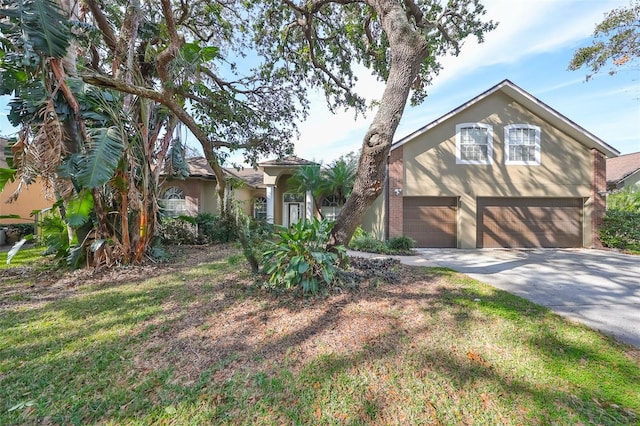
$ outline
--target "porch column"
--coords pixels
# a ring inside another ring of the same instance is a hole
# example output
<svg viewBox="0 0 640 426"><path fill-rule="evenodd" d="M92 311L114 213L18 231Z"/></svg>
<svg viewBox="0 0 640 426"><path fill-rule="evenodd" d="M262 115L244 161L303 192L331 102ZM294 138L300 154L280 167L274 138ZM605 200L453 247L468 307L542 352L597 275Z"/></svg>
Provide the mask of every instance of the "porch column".
<svg viewBox="0 0 640 426"><path fill-rule="evenodd" d="M309 220L313 218L313 201L312 192L307 190L305 200L306 213L305 217L308 221Z"/></svg>
<svg viewBox="0 0 640 426"><path fill-rule="evenodd" d="M275 196L274 185L266 185L266 197L267 203L266 207L267 211L267 223L274 224L274 200Z"/></svg>

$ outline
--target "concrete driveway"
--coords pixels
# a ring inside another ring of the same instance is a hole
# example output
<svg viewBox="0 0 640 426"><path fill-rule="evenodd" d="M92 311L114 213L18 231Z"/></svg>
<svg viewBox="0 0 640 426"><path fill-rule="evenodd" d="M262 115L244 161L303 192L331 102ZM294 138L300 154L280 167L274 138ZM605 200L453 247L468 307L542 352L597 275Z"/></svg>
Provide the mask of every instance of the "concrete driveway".
<svg viewBox="0 0 640 426"><path fill-rule="evenodd" d="M494 249L474 250L436 249L418 249L419 256L403 257L403 263L428 266L433 265L445 266L468 275L476 279L545 306L562 315L614 336L623 341L640 347L640 256L626 255L610 251L577 249L551 249L517 250Z"/></svg>

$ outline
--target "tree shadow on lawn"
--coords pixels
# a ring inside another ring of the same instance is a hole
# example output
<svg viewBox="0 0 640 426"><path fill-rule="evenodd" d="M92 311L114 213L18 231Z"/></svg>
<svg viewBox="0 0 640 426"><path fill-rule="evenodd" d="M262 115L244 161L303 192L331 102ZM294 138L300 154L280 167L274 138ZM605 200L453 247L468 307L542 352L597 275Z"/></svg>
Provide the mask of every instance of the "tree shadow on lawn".
<svg viewBox="0 0 640 426"><path fill-rule="evenodd" d="M552 407L585 422L601 411L627 421L615 407L624 405L614 393L606 400L607 408L601 408L586 397L577 400L570 391L516 377L497 360L502 350L476 340L478 327L489 327L496 317L513 323L524 317L537 321L561 321L545 309L499 291L476 287L472 281L445 269L401 268L401 282L390 284L369 283L370 287L302 300L290 292L276 295L250 284L249 275L237 266L223 266L224 262L175 271L170 278L141 281L133 285L93 286L94 293L64 301L55 301L31 311L14 312L9 321L20 326L60 314L76 328L60 334L30 329L26 341L0 352L2 398L9 407L27 398L38 401L35 412L16 411L14 419L49 419L60 424L162 418L162 407L182 404L197 412L203 399L212 415L245 423L244 410L270 403L287 423L337 422L318 414L319 404L327 398L353 402L345 410L356 423L404 423L393 415L407 404L401 397L404 388L415 388L417 402L410 406L428 413L429 418L443 421L484 416L492 421L504 414L523 421L532 418L544 423ZM334 386L354 373L368 376L373 382L352 383L349 395ZM533 354L541 345L529 334L508 337L525 346L522 353ZM628 365L620 370L619 380L637 380L638 365L627 359ZM515 413L519 401L524 408L533 405L540 413ZM273 378L285 385L276 389L261 378ZM337 415L332 407L327 415Z"/></svg>

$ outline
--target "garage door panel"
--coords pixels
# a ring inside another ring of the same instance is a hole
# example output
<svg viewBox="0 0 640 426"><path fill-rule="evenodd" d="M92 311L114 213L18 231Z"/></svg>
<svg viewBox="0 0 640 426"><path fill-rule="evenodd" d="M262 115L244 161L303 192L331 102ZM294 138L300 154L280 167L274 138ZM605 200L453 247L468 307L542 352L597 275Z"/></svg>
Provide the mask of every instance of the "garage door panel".
<svg viewBox="0 0 640 426"><path fill-rule="evenodd" d="M457 247L457 198L453 197L405 197L403 201L403 234L414 239L417 247Z"/></svg>
<svg viewBox="0 0 640 426"><path fill-rule="evenodd" d="M582 199L575 199L480 198L478 202L478 247L582 247Z"/></svg>

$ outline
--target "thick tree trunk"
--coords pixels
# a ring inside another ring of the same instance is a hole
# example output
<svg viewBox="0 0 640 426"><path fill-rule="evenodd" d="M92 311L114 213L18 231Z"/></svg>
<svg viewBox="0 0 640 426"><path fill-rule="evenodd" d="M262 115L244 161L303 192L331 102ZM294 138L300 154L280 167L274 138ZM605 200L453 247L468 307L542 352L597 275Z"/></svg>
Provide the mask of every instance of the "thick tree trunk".
<svg viewBox="0 0 640 426"><path fill-rule="evenodd" d="M362 149L357 175L352 192L341 211L331 235L330 246L347 245L365 213L384 189L385 167L395 132L403 113L409 94L411 86L418 74L422 61L427 57L428 47L425 38L414 30L407 17L406 13L398 2L393 0L375 2L375 7L389 41L392 59L389 74L378 111L363 140Z"/></svg>

